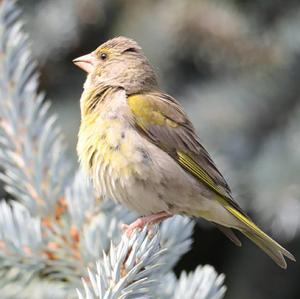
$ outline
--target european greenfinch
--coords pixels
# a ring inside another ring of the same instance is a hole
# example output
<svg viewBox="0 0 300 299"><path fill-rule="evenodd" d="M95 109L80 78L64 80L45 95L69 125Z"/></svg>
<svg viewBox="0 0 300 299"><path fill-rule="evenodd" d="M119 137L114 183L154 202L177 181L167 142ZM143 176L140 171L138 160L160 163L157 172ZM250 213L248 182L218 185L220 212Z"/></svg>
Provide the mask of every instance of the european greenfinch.
<svg viewBox="0 0 300 299"><path fill-rule="evenodd" d="M178 102L159 88L154 71L138 44L134 40L124 37L116 37L102 44L94 51L73 61L78 66L88 73L80 101L81 111L81 123L78 138L77 150L82 167L91 179L97 192L112 199L137 212L142 217L126 227L126 231L129 235L134 229L158 222L177 214L193 217L201 217L213 223L232 241L240 247L241 242L230 228L237 229L256 244L282 268L287 268L285 257L295 261L294 256L265 233L252 221L233 198L230 188L205 148L201 145L192 123Z"/></svg>

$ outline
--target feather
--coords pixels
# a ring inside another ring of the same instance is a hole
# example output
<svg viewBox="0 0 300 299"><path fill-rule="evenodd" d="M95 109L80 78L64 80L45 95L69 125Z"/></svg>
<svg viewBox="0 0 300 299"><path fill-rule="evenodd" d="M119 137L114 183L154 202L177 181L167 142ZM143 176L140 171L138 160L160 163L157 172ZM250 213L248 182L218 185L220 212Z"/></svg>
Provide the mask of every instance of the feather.
<svg viewBox="0 0 300 299"><path fill-rule="evenodd" d="M231 229L216 223L214 223L217 228L229 239L237 246L241 247L242 245L241 241L238 238Z"/></svg>
<svg viewBox="0 0 300 299"><path fill-rule="evenodd" d="M242 214L237 210L233 207L226 205L225 204L225 208L233 215L244 224L244 228L240 228L241 232L252 241L259 247L277 263L281 268L286 269L287 267L286 260L285 262L284 256L293 261L296 261L295 257L288 251L279 244L265 233L255 224L253 222L250 218Z"/></svg>

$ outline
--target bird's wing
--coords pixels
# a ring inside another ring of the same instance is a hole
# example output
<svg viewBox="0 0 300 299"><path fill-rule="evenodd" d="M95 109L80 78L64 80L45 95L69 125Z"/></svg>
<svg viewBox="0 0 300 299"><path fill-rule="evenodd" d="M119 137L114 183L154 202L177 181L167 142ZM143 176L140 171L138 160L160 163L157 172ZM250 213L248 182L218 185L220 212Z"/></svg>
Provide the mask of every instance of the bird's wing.
<svg viewBox="0 0 300 299"><path fill-rule="evenodd" d="M287 265L284 256L294 261L296 260L293 255L262 231L242 210L239 206L232 198L230 188L205 149L200 143L192 125L178 102L168 95L158 92L154 93L140 94L132 95L128 97L128 104L134 117L134 124L150 141L169 154L183 168L210 189L215 192L217 201L242 224L241 231L271 257L280 267L285 268ZM229 228L218 225L222 232L237 245L241 245L240 241Z"/></svg>
<svg viewBox="0 0 300 299"><path fill-rule="evenodd" d="M168 153L179 165L203 183L210 189L240 210L237 204L232 200L231 191L223 176L219 171L206 150L200 143L196 134L193 126L187 117L179 103L174 99L168 95L158 92L143 94L136 94L128 96L128 104L134 116L135 126L149 139L160 148Z"/></svg>

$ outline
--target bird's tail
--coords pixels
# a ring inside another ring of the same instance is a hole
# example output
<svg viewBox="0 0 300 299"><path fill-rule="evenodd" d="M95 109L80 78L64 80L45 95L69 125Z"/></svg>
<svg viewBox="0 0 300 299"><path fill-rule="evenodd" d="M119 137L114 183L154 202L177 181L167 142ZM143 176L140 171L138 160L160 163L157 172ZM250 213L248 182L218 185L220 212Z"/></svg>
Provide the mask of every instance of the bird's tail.
<svg viewBox="0 0 300 299"><path fill-rule="evenodd" d="M285 269L287 268L287 264L284 257L286 257L292 261L296 261L295 257L288 251L279 244L265 233L247 216L234 207L230 205L225 205L226 210L229 212L243 224L239 228L239 230L259 247L277 263L281 268Z"/></svg>

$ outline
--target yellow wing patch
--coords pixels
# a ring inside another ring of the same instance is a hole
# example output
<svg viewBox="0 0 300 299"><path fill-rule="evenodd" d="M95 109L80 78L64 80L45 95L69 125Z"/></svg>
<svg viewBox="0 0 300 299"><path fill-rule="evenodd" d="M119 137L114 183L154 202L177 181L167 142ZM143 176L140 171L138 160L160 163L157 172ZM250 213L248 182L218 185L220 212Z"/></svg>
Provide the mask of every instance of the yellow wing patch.
<svg viewBox="0 0 300 299"><path fill-rule="evenodd" d="M143 127L149 125L157 125L161 126L166 125L169 127L176 128L178 124L165 116L153 102L153 101L142 95L132 95L128 97L128 104L138 123Z"/></svg>
<svg viewBox="0 0 300 299"><path fill-rule="evenodd" d="M221 188L217 185L215 183L212 179L201 167L198 163L197 163L190 157L186 154L182 152L178 151L177 153L178 157L178 162L186 169L191 173L198 178L204 183L212 190L222 197L224 197L224 195Z"/></svg>

